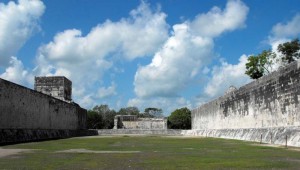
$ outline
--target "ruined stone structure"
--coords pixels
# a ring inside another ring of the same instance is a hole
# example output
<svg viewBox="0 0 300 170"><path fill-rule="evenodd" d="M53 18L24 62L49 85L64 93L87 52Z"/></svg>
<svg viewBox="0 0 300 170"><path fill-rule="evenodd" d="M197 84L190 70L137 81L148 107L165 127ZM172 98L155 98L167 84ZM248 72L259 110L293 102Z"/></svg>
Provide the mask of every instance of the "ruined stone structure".
<svg viewBox="0 0 300 170"><path fill-rule="evenodd" d="M11 142L15 142L64 137L77 135L78 130L82 130L86 129L86 121L87 111L79 106L78 104L71 102L66 102L63 100L58 99L51 96L19 85L2 79L0 79L0 143ZM56 83L66 87L64 96L66 100L71 100L70 96L71 92L70 87L71 82L63 77L56 77L52 80L58 80ZM37 82L36 87L38 89L40 85L41 81L36 79ZM54 87L55 82L49 86L45 85L44 87ZM56 92L49 92L52 94L56 94ZM62 89L56 87L53 89ZM57 93L59 97L62 94Z"/></svg>
<svg viewBox="0 0 300 170"><path fill-rule="evenodd" d="M190 134L230 138L248 140L263 140L264 142L268 142L282 144L283 139L288 138L289 145L300 146L300 65L300 61L297 61L268 75L263 77L237 89L231 89L225 95L220 97L193 110L192 111L192 130Z"/></svg>
<svg viewBox="0 0 300 170"><path fill-rule="evenodd" d="M35 77L35 81L34 88L35 90L62 100L70 102L72 99L72 82L65 77L63 76L52 76L50 77Z"/></svg>
<svg viewBox="0 0 300 170"><path fill-rule="evenodd" d="M135 115L116 115L114 121L114 129L118 129L118 125L120 129L131 129L156 130L162 130L167 129L167 119L165 118L139 118Z"/></svg>

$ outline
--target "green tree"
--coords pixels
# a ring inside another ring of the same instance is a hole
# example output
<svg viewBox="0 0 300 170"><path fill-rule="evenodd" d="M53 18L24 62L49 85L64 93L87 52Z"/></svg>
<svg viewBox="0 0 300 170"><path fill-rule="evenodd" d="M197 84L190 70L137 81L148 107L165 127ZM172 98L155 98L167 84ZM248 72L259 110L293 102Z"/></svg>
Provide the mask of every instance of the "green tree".
<svg viewBox="0 0 300 170"><path fill-rule="evenodd" d="M173 129L191 129L191 112L188 108L184 107L185 108L177 109L171 113L171 114L168 118L168 128Z"/></svg>
<svg viewBox="0 0 300 170"><path fill-rule="evenodd" d="M270 50L264 50L263 52L257 55L250 56L248 59L248 61L246 64L246 70L245 74L249 75L252 79L257 79L261 77L266 74L269 74L272 70L273 64L275 63L276 55L275 53Z"/></svg>
<svg viewBox="0 0 300 170"><path fill-rule="evenodd" d="M114 110L110 109L108 105L96 105L93 109L88 112L90 112L90 116L88 113L88 120L93 123L98 125L96 127L99 129L109 129L113 128L114 124L114 118L117 114ZM95 113L97 113L101 118L101 119L96 116Z"/></svg>
<svg viewBox="0 0 300 170"><path fill-rule="evenodd" d="M90 110L87 113L87 128L90 129L101 129L103 126L103 119L101 115L94 111Z"/></svg>
<svg viewBox="0 0 300 170"><path fill-rule="evenodd" d="M139 115L140 112L138 108L136 107L128 107L124 108L121 108L118 113L120 115Z"/></svg>
<svg viewBox="0 0 300 170"><path fill-rule="evenodd" d="M158 108L154 108L148 107L150 108L145 108L144 113L144 117L163 117L163 113L162 115L163 112L162 109Z"/></svg>
<svg viewBox="0 0 300 170"><path fill-rule="evenodd" d="M281 53L283 56L281 58L284 63L290 63L300 58L300 46L299 39L297 38L293 40L292 41L283 43L278 46L277 51Z"/></svg>

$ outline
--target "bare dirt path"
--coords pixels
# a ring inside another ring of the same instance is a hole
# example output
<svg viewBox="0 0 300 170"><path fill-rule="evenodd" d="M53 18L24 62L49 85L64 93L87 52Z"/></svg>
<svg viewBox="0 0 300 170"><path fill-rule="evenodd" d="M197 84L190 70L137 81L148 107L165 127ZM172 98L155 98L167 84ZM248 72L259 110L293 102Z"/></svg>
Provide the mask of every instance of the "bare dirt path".
<svg viewBox="0 0 300 170"><path fill-rule="evenodd" d="M96 151L84 149L71 149L67 150L59 151L56 152L63 153L140 153L140 151Z"/></svg>
<svg viewBox="0 0 300 170"><path fill-rule="evenodd" d="M9 156L14 155L18 155L18 154L26 152L26 153L31 152L35 149L6 149L0 148L0 158Z"/></svg>

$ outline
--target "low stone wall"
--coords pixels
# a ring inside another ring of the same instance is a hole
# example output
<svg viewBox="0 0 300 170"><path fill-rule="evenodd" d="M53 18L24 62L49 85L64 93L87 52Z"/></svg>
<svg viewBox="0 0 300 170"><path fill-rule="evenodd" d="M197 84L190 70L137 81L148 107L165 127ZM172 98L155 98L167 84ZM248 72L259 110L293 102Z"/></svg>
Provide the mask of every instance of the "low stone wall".
<svg viewBox="0 0 300 170"><path fill-rule="evenodd" d="M82 136L89 136L98 135L98 132L95 130L44 130L39 130L19 129L0 129L0 145L2 145L14 143L18 143L34 141L57 139L73 137Z"/></svg>
<svg viewBox="0 0 300 170"><path fill-rule="evenodd" d="M117 128L124 129L132 129L151 130L166 130L167 128L167 118L139 118L135 115L116 115L114 121L114 129L119 129Z"/></svg>
<svg viewBox="0 0 300 170"><path fill-rule="evenodd" d="M165 130L151 130L133 129L99 129L98 131L98 135L124 135L128 134L145 135L182 135L182 130L175 130L171 129Z"/></svg>
<svg viewBox="0 0 300 170"><path fill-rule="evenodd" d="M148 130L154 129L158 130L167 129L167 120L163 118L159 119L160 118L140 118L135 121L122 121L123 126L127 129L150 129Z"/></svg>
<svg viewBox="0 0 300 170"><path fill-rule="evenodd" d="M220 138L233 139L249 141L253 141L272 144L283 145L293 146L300 147L300 127L296 126L291 126L293 127L286 127L264 128L256 128L234 129L214 129L198 130L194 130L182 131L182 134L188 136L194 136L213 137Z"/></svg>

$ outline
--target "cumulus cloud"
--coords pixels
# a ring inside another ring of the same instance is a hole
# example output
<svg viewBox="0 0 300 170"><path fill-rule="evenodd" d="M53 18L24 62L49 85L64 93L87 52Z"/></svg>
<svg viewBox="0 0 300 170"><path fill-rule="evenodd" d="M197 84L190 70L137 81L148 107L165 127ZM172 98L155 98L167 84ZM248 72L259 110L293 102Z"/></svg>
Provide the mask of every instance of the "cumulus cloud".
<svg viewBox="0 0 300 170"><path fill-rule="evenodd" d="M210 98L212 98L223 95L226 90L232 85L236 87L239 87L250 81L250 80L249 76L245 74L246 69L245 65L247 62L247 58L249 58L245 55L242 55L239 59L239 63L235 64L230 64L225 61L221 61L221 66L217 66L213 67L212 72L212 76L208 83L207 84L204 90L204 93Z"/></svg>
<svg viewBox="0 0 300 170"><path fill-rule="evenodd" d="M291 20L286 23L277 23L272 29L272 37L278 39L290 37L297 37L299 35L300 31L300 14L296 14Z"/></svg>
<svg viewBox="0 0 300 170"><path fill-rule="evenodd" d="M18 84L28 85L32 85L33 79L34 81L34 77L31 73L31 71L28 71L24 66L22 62L15 57L11 57L9 64L10 65L6 68L5 72L0 75L1 78L11 81Z"/></svg>
<svg viewBox="0 0 300 170"><path fill-rule="evenodd" d="M286 22L287 23L278 23L272 27L271 33L268 38L268 42L271 47L272 51L276 53L277 55L277 61L275 65L274 66L274 70L275 70L280 67L279 66L283 65L281 58L281 54L277 52L278 45L292 40L298 37L300 33L299 26L300 28L300 14L296 14L291 20Z"/></svg>
<svg viewBox="0 0 300 170"><path fill-rule="evenodd" d="M226 90L232 85L238 87L239 87L251 81L249 77L245 73L244 75L246 69L245 65L247 62L247 55L242 55L239 60L239 64L230 64L225 61L221 61L221 66L215 66L212 70L212 76L204 89L204 95L198 98L198 103L201 104L205 101L223 95ZM285 23L278 23L272 27L271 33L269 37L269 44L274 52L278 54L277 56L280 56L277 51L278 45L291 40L291 38L294 38L298 36L300 32L299 28L300 26L300 15L296 14L291 20ZM275 70L280 66L281 59L273 65L273 70Z"/></svg>
<svg viewBox="0 0 300 170"><path fill-rule="evenodd" d="M138 8L131 11L129 18L123 18L117 22L107 21L94 27L87 35L83 35L81 31L77 29L72 29L66 30L57 34L52 41L47 44L40 47L37 59L38 66L36 69L40 75L64 75L73 81L76 89L81 89L79 93L74 93L76 98L81 98L85 94L90 94L94 87L102 82L102 77L105 72L113 67L114 59L112 56L129 60L154 54L168 37L168 25L165 20L166 19L166 15L158 9L153 11L148 4L142 1ZM99 89L99 93L104 93L86 96L84 100L88 102L95 98L115 94L115 84L111 87Z"/></svg>
<svg viewBox="0 0 300 170"><path fill-rule="evenodd" d="M24 44L33 33L33 32L39 28L38 22L40 18L44 12L45 8L44 4L38 0L19 0L18 3L11 1L8 4L0 3L0 66L5 67L9 62L12 55L13 57Z"/></svg>
<svg viewBox="0 0 300 170"><path fill-rule="evenodd" d="M156 52L150 64L139 68L136 73L134 82L136 95L140 98L144 98L156 96L166 97L178 95L178 92L186 87L193 78L198 74L200 69L209 63L213 57L213 45L214 47L213 38L214 38L227 31L231 31L235 29L243 27L248 11L248 7L240 1L229 1L224 10L214 6L208 13L198 15L194 20L174 25L172 34L160 50Z"/></svg>
<svg viewBox="0 0 300 170"><path fill-rule="evenodd" d="M110 85L112 86L106 87L100 87L98 90L98 97L101 98L105 98L116 95L117 94L116 89L116 85L114 82Z"/></svg>
<svg viewBox="0 0 300 170"><path fill-rule="evenodd" d="M215 37L226 31L230 31L235 30L235 29L244 27L245 25L244 23L248 13L248 7L242 2L238 0L233 1L233 0L227 2L225 9L223 11L218 7L214 7L208 12L204 14L200 14L196 16L194 20L191 24L191 28L195 34L196 34L203 37Z"/></svg>

